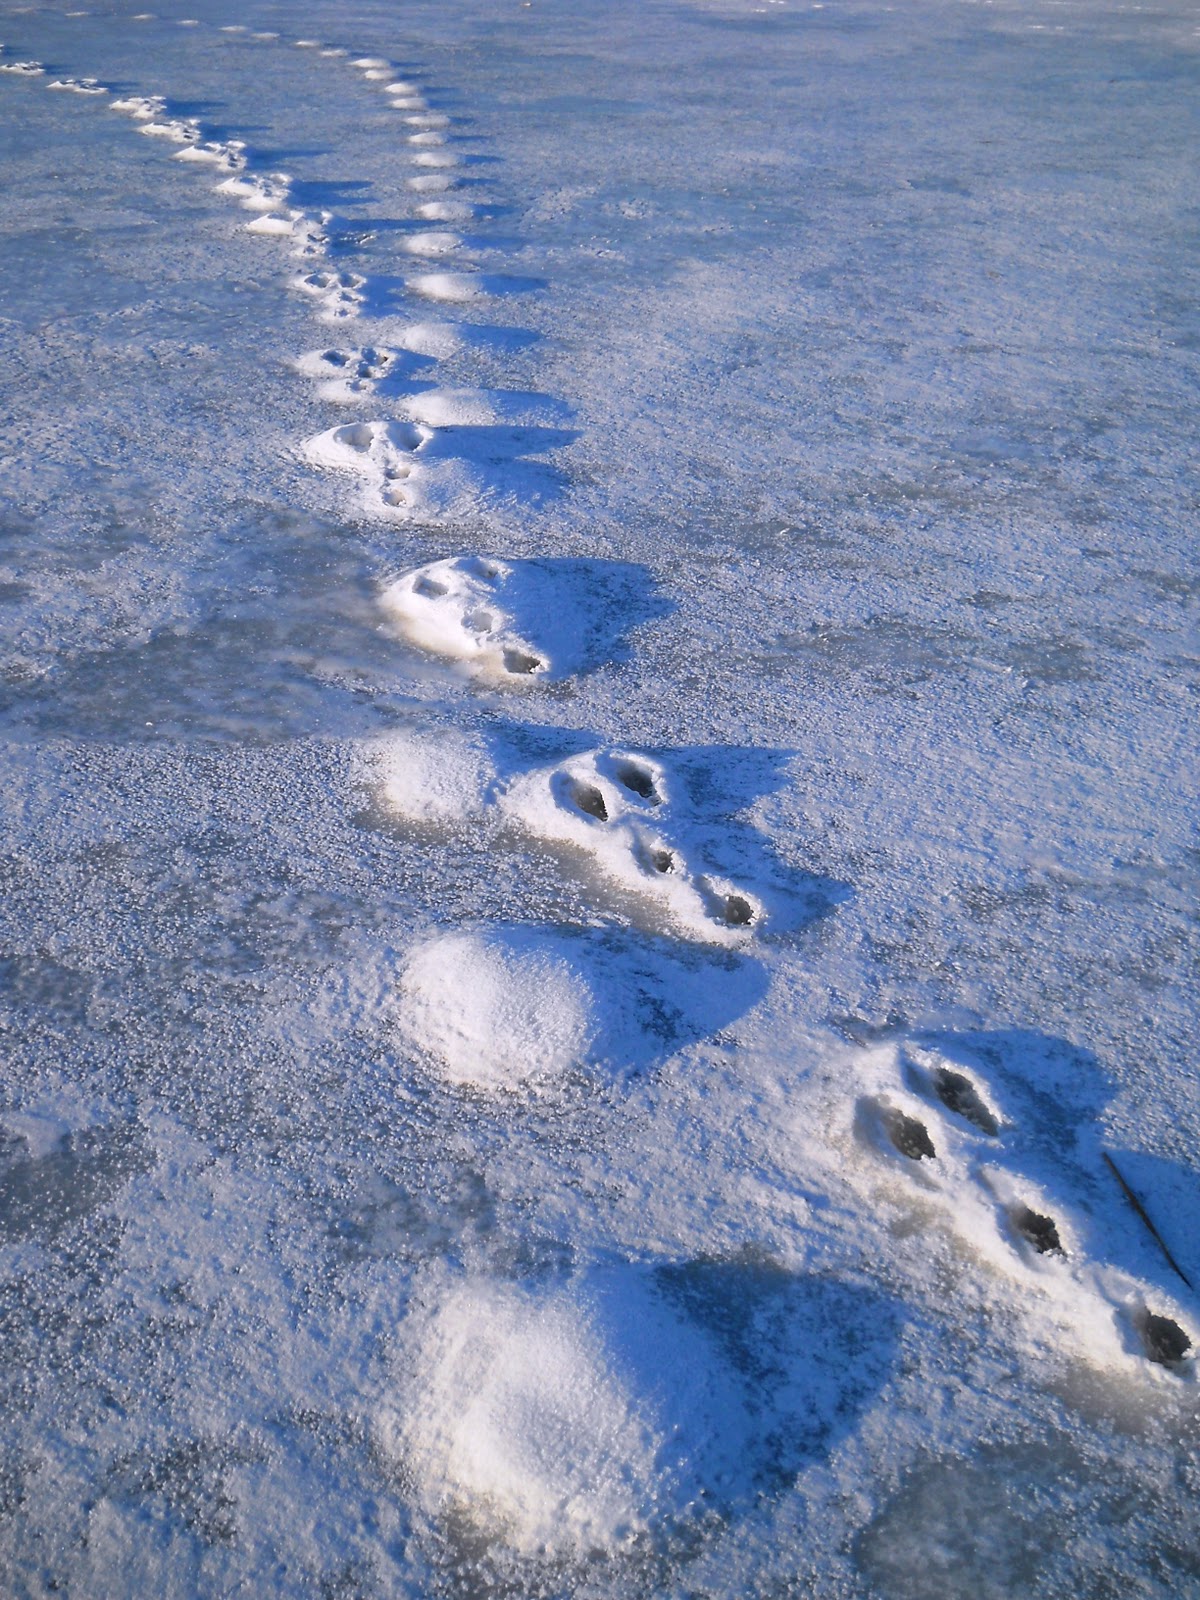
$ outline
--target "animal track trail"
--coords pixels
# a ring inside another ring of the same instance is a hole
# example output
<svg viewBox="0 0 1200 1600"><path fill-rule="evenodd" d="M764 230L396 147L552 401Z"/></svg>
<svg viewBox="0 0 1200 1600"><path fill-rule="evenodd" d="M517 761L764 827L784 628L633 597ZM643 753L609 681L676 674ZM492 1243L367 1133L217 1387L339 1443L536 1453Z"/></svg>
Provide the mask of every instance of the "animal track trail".
<svg viewBox="0 0 1200 1600"><path fill-rule="evenodd" d="M718 943L741 942L762 924L765 910L754 894L691 863L664 768L652 759L617 749L598 749L535 772L522 773L496 792L496 813L547 845L567 847L588 860L599 878L646 901L684 936ZM434 562L389 584L381 595L381 610L406 641L497 681L528 684L552 673L552 656L532 639L505 601L515 579L512 565L475 556ZM362 75L396 112L412 171L407 181L420 220L431 225L400 241L404 254L449 264L407 277L408 292L433 301L464 303L521 286L470 268L471 246L446 223L466 221L477 209L451 192L461 183L462 156L452 145L451 117L429 105L414 77L398 75L389 60L299 39L295 42ZM255 214L246 226L252 232L290 238L313 261L289 286L316 301L320 319L333 323L361 317L370 286L364 274L334 267L328 259L325 214L313 216L294 204L293 181L288 173L254 171L252 155L244 141L209 139L196 119L172 116L162 96L127 96L113 103L146 133L179 145L178 159L218 169L217 192ZM365 509L384 515L428 510L431 461L453 457L455 427L494 428L492 403L479 392L437 390L405 396L409 417L373 417L332 427L305 442L304 453L313 465L359 478ZM416 363L392 344L367 344L310 352L295 363L302 374L319 382L318 397L339 405L376 395Z"/></svg>
<svg viewBox="0 0 1200 1600"><path fill-rule="evenodd" d="M253 235L289 238L296 256L307 259L324 258L328 252L327 225L333 220L328 213L313 214L296 204L290 174L252 171L252 155L245 141L234 139L206 139L202 123L193 117L170 115L168 99L161 94L115 94L96 78L67 75L51 79L46 86L56 91L107 98L110 109L135 121L141 134L181 146L175 158L196 165L210 165L225 175L215 188L257 215L244 225ZM337 297L325 295L330 316L356 314L362 298L357 284L354 292ZM27 76L45 76L43 63L31 61L0 61L0 71Z"/></svg>
<svg viewBox="0 0 1200 1600"><path fill-rule="evenodd" d="M1166 1298L1123 1272L1091 1260L1082 1240L1089 1229L1022 1168L1020 1127L1002 1112L983 1076L929 1048L911 1045L872 1052L861 1064L867 1086L854 1105L853 1124L859 1141L925 1204L932 1204L943 1225L994 1271L1028 1285L1037 1297L1032 1301L1075 1336L1080 1352L1104 1363L1132 1352L1179 1375L1194 1376L1193 1340L1180 1321L1148 1304Z"/></svg>

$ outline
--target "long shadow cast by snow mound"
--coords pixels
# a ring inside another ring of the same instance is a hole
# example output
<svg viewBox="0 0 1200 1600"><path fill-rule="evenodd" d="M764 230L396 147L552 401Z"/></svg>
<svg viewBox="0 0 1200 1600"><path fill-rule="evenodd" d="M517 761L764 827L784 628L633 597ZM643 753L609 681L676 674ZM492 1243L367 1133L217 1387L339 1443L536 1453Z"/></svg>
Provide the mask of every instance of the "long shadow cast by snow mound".
<svg viewBox="0 0 1200 1600"><path fill-rule="evenodd" d="M877 1395L895 1357L900 1313L878 1294L849 1283L777 1273L730 1263L694 1263L658 1272L616 1261L532 1283L471 1274L432 1282L402 1338L408 1343L393 1416L383 1433L384 1447L405 1463L420 1501L444 1529L460 1519L480 1534L540 1560L548 1554L572 1562L626 1546L633 1531L646 1552L714 1514L735 1519L793 1478L797 1469L828 1454ZM571 1517L554 1516L555 1505L570 1495ZM478 1570L487 1568L487 1545L480 1540Z"/></svg>
<svg viewBox="0 0 1200 1600"><path fill-rule="evenodd" d="M713 1341L744 1388L755 1426L741 1468L741 1490L783 1488L806 1466L829 1455L876 1398L894 1361L904 1314L901 1303L875 1287L823 1274L794 1272L769 1259L748 1257L730 1260L700 1259L658 1268L653 1276L660 1293Z"/></svg>
<svg viewBox="0 0 1200 1600"><path fill-rule="evenodd" d="M747 1014L767 993L768 977L763 964L730 952L686 945L664 938L647 938L624 930L507 923L455 929L428 937L408 954L400 1030L417 1063L449 1082L485 1092L522 1090L532 1083L544 1091L555 1079L584 1073L600 1081L614 1082L650 1071L687 1046L711 1037Z"/></svg>

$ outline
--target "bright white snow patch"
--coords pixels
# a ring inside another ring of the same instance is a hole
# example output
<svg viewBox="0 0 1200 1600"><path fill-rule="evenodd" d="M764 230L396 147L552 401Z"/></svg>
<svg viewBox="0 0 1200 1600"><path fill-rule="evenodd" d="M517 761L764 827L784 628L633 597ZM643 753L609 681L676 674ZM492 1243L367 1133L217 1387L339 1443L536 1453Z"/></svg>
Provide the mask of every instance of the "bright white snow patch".
<svg viewBox="0 0 1200 1600"><path fill-rule="evenodd" d="M439 273L419 274L408 280L408 287L414 292L431 299L453 302L461 302L480 297L487 292L483 279L476 274L443 272Z"/></svg>
<svg viewBox="0 0 1200 1600"><path fill-rule="evenodd" d="M550 661L516 629L512 615L504 606L506 585L513 575L513 567L474 555L438 561L405 574L385 589L380 602L410 643L437 655L468 662L475 671L504 678L528 677L546 672Z"/></svg>
<svg viewBox="0 0 1200 1600"><path fill-rule="evenodd" d="M594 1030L591 993L582 978L560 957L515 937L457 933L438 938L416 950L403 971L397 1021L402 1036L450 1082L484 1090L506 1090L561 1077L584 1058Z"/></svg>
<svg viewBox="0 0 1200 1600"><path fill-rule="evenodd" d="M408 235L403 242L403 248L412 254L421 255L443 255L461 251L464 243L460 236L450 231L426 231Z"/></svg>
<svg viewBox="0 0 1200 1600"><path fill-rule="evenodd" d="M664 767L646 756L616 749L598 749L516 778L499 800L502 811L526 831L549 842L569 844L587 853L606 877L660 907L680 931L707 941L729 943L742 939L763 921L763 908L755 897L728 881L695 870L688 864L673 815Z"/></svg>
<svg viewBox="0 0 1200 1600"><path fill-rule="evenodd" d="M396 732L370 745L365 753L367 782L378 789L383 806L392 814L407 821L430 824L454 823L482 813L495 772L490 754L479 741L449 728L436 733Z"/></svg>
<svg viewBox="0 0 1200 1600"><path fill-rule="evenodd" d="M593 1275L541 1292L479 1279L451 1287L429 1313L412 1320L418 1344L414 1374L394 1420L384 1425L384 1446L407 1462L433 1515L457 1509L523 1554L576 1558L628 1546L640 1537L693 1513L701 1497L727 1489L743 1465L751 1428L738 1384L706 1338L676 1317L638 1273L627 1270Z"/></svg>

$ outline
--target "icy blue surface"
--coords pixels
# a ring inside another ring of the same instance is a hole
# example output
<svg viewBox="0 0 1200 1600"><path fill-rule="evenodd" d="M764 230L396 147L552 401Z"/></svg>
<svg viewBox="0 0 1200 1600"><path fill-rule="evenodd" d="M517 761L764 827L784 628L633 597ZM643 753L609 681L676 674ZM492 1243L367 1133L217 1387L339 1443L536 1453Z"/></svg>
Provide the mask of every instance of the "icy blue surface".
<svg viewBox="0 0 1200 1600"><path fill-rule="evenodd" d="M1195 1055L1197 183L1200 29L1184 5L719 2L337 3L159 12L0 4L0 68L0 113L0 761L0 1588L16 1596L273 1595L1180 1596L1200 1584L1195 1355L1200 1277L1200 1102ZM486 628L547 658L489 674L416 646L380 605L385 586L448 556L506 566ZM244 158L243 177L287 173L287 203L255 213L111 101L136 95ZM526 959L547 975L538 1073L507 1053L504 976ZM412 997L418 969L512 1086L476 1085ZM244 224L292 210L321 235L260 234ZM344 320L297 277L343 274ZM363 392L330 399L326 371L362 373ZM321 438L379 421L370 448ZM1194 1343L1178 1361L1157 1317ZM1107 1153L1162 1237L1130 1207ZM103 96L49 85L95 78Z"/></svg>

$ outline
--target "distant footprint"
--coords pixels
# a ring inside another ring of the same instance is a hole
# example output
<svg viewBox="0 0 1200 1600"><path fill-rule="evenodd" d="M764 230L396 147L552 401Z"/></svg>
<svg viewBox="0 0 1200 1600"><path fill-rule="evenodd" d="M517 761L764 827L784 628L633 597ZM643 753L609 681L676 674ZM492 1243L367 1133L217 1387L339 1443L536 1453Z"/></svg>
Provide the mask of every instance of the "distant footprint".
<svg viewBox="0 0 1200 1600"><path fill-rule="evenodd" d="M24 61L0 62L0 72L23 76L39 76L44 74L45 68L42 63L32 60Z"/></svg>
<svg viewBox="0 0 1200 1600"><path fill-rule="evenodd" d="M408 351L382 346L348 349L329 348L306 353L295 363L301 373L318 381L317 394L321 399L338 403L350 403L368 398L390 379L423 369L429 361Z"/></svg>
<svg viewBox="0 0 1200 1600"><path fill-rule="evenodd" d="M166 100L159 96L143 96L132 95L112 99L111 108L114 112L127 115L137 120L145 120L164 117L166 113Z"/></svg>
<svg viewBox="0 0 1200 1600"><path fill-rule="evenodd" d="M202 137L199 125L190 119L170 118L144 121L138 130L143 135L162 138L181 145L189 145L201 142Z"/></svg>
<svg viewBox="0 0 1200 1600"><path fill-rule="evenodd" d="M368 509L382 508L388 510L414 507L420 498L416 490L420 453L434 436L432 430L410 423L391 421L372 421L347 424L327 431L308 441L305 452L314 465L334 470L353 472L364 481Z"/></svg>
<svg viewBox="0 0 1200 1600"><path fill-rule="evenodd" d="M348 271L338 271L328 267L315 269L292 280L291 287L298 292L314 298L319 302L318 316L325 322L342 321L359 316L364 302L367 280L365 276Z"/></svg>
<svg viewBox="0 0 1200 1600"><path fill-rule="evenodd" d="M246 209L260 211L270 211L289 204L291 200L291 180L288 174L276 172L264 174L239 173L224 180L216 186L218 192L236 199Z"/></svg>
<svg viewBox="0 0 1200 1600"><path fill-rule="evenodd" d="M545 673L550 662L514 628L513 618L503 606L505 586L514 569L502 562L471 555L434 562L403 575L383 591L379 603L409 642L438 656L467 663L476 673L524 681Z"/></svg>
<svg viewBox="0 0 1200 1600"><path fill-rule="evenodd" d="M221 171L232 172L243 170L246 163L246 145L240 140L219 141L208 141L200 140L186 146L176 153L175 159L188 162L211 165Z"/></svg>
<svg viewBox="0 0 1200 1600"><path fill-rule="evenodd" d="M106 87L93 78L84 78L66 77L53 80L46 86L52 90L68 91L83 95L103 95L109 92Z"/></svg>

